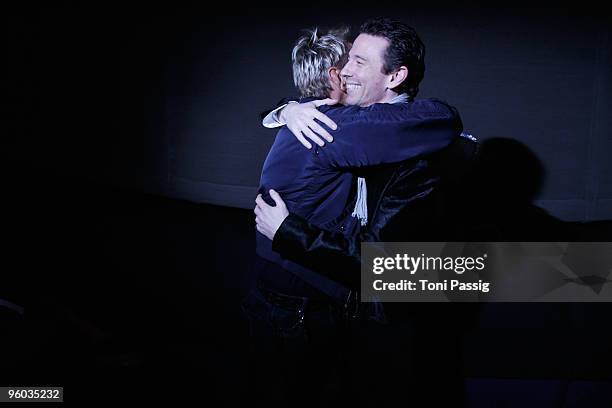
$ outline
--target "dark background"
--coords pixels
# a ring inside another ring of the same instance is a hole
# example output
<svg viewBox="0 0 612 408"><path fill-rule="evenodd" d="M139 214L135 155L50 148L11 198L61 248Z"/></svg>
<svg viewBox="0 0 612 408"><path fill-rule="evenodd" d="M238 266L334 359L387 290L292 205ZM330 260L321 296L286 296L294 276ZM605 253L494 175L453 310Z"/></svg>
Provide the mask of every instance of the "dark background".
<svg viewBox="0 0 612 408"><path fill-rule="evenodd" d="M419 97L437 96L460 108L466 130L483 140L501 136L521 141L540 161L547 174L537 204L566 222L612 219L612 114L611 18L602 10L584 3L570 8L511 6L379 4L369 7L322 3L303 8L243 8L235 6L213 11L210 7L87 5L65 2L62 6L4 8L2 15L4 61L3 182L5 248L0 297L25 307L25 318L6 312L2 348L4 363L2 385L64 385L67 400L141 396L176 398L173 386L192 385L179 398L214 398L226 404L249 400L246 325L239 314L239 303L252 281L251 267L254 256L253 200L262 163L275 133L260 126L259 112L292 94L290 50L302 27L348 25L356 29L368 17L392 15L416 27L427 47L427 70ZM583 407L609 397L612 354L607 305L496 305L483 310L477 328L464 340L465 372L475 405L490 406L500 401L539 401L538 406L569 406L577 400ZM603 235L598 230L582 238L596 240Z"/></svg>
<svg viewBox="0 0 612 408"><path fill-rule="evenodd" d="M610 17L602 10L589 6L568 8L446 5L438 2L431 6L334 7L314 4L307 8L237 8L214 11L205 7L154 7L68 6L52 8L10 10L2 15L7 44L5 52L11 158L17 161L15 172L31 169L58 169L64 178L78 178L192 201L250 208L262 163L275 134L258 125L258 113L276 103L281 97L295 94L292 82L290 51L302 27L347 25L357 30L359 24L372 15L394 15L416 27L427 47L427 69L420 96L443 98L460 109L467 130L483 140L494 136L514 138L526 144L539 157L547 171L547 180L539 200L552 214L570 220L612 219L612 168L607 156L612 150L611 116L612 70Z"/></svg>

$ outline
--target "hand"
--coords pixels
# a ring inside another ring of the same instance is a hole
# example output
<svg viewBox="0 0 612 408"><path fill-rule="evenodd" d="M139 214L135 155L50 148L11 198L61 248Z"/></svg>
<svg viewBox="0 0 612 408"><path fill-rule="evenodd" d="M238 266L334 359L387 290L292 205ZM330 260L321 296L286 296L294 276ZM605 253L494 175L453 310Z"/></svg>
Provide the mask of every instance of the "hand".
<svg viewBox="0 0 612 408"><path fill-rule="evenodd" d="M288 125L286 126L304 146L309 149L312 147L305 137L310 139L320 146L324 146L324 142L318 135L322 136L329 142L333 142L333 137L319 124L314 120L317 119L331 129L336 131L337 125L331 119L324 114L318 111L317 107L323 105L335 105L339 101L329 98L322 100L317 100L301 104L297 103L289 103L285 108L280 111L280 120Z"/></svg>
<svg viewBox="0 0 612 408"><path fill-rule="evenodd" d="M277 192L270 189L269 194L277 206L269 206L262 198L260 193L256 199L256 206L254 210L256 216L255 220L257 230L272 241L278 229L289 213L285 204Z"/></svg>

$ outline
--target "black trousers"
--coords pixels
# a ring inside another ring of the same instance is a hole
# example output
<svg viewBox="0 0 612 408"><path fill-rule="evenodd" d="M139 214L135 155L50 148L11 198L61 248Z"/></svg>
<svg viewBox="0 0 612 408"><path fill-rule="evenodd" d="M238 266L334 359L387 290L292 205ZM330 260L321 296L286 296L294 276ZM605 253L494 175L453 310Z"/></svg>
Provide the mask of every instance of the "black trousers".
<svg viewBox="0 0 612 408"><path fill-rule="evenodd" d="M310 299L281 294L258 287L247 296L242 305L243 311L249 320L250 330L249 392L254 403L276 406L308 406L335 407L344 405L344 401L351 393L350 387L351 381L350 372L348 368L348 355L351 349L350 340L342 309L330 302L314 301Z"/></svg>
<svg viewBox="0 0 612 408"><path fill-rule="evenodd" d="M249 319L251 333L250 389L254 402L275 406L303 406L324 407L361 406L371 404L375 406L434 406L440 404L456 407L465 406L465 401L462 365L462 336L455 326L449 326L438 319L439 309L435 306L406 304L385 306L394 310L387 324L369 320L366 315L356 320L348 319L345 311L331 304L311 304L307 298L272 298L259 288L251 292L243 304L243 310Z"/></svg>

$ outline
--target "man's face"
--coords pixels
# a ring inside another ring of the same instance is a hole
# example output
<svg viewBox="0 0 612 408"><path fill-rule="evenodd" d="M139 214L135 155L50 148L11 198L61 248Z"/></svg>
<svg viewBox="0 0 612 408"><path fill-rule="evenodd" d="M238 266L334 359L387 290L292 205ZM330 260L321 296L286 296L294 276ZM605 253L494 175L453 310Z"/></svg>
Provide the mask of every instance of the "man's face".
<svg viewBox="0 0 612 408"><path fill-rule="evenodd" d="M388 40L382 37L373 36L368 34L360 34L356 39L349 53L349 60L340 73L346 84L346 104L364 107L377 103L386 102L394 96L388 90L388 84L390 76L382 73L383 61L383 55L389 44Z"/></svg>

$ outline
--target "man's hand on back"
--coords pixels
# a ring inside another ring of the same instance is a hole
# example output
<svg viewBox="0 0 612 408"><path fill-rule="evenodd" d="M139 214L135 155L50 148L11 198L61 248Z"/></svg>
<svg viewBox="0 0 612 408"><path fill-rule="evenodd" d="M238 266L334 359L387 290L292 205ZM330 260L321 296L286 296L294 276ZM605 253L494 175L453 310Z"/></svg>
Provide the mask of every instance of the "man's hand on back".
<svg viewBox="0 0 612 408"><path fill-rule="evenodd" d="M286 123L288 128L303 145L309 149L312 147L310 142L305 138L308 138L320 146L324 146L324 142L319 136L325 138L328 142L332 142L333 138L325 128L314 120L317 119L331 129L336 131L337 125L331 119L324 114L318 111L317 107L323 105L335 105L339 101L329 98L322 100L317 100L301 104L297 103L289 103L285 108L280 111L280 121Z"/></svg>
<svg viewBox="0 0 612 408"><path fill-rule="evenodd" d="M276 232L289 213L284 202L276 191L270 190L270 196L275 202L276 206L271 206L267 204L259 194L256 199L256 206L254 210L256 216L255 220L257 230L272 241Z"/></svg>

